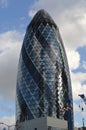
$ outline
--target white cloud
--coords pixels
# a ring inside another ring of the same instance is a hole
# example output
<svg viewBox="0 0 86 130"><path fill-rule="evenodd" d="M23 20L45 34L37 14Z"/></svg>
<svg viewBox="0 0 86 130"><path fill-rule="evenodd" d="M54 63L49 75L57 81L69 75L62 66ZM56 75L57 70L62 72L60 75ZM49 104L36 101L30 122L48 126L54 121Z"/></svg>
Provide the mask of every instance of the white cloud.
<svg viewBox="0 0 86 130"><path fill-rule="evenodd" d="M74 103L73 106L74 104L74 109L75 113L77 113L78 115L78 113L82 115L82 116L86 116L86 112L85 114L86 110L86 106L84 102L79 100L78 104ZM83 107L83 112L82 110Z"/></svg>
<svg viewBox="0 0 86 130"><path fill-rule="evenodd" d="M0 118L0 122L4 123L10 126L11 125L15 125L15 116L11 116L13 117L4 117ZM6 125L2 124L2 126L0 123L0 130L4 129L2 128L7 128L8 129ZM14 130L14 126L9 128L11 129L9 130Z"/></svg>
<svg viewBox="0 0 86 130"><path fill-rule="evenodd" d="M14 31L10 31L0 34L0 50L2 50L0 54L0 102L2 105L0 106L0 110L3 110L2 113L4 112L5 114L10 115L8 114L13 115L15 112L14 106L15 102L15 98L16 84L16 79L18 66L18 62L19 58L20 50L22 44L22 40L24 36L20 32ZM4 117L0 119L0 122L3 122L9 125L14 124L15 122L15 118L14 116L12 117Z"/></svg>
<svg viewBox="0 0 86 130"><path fill-rule="evenodd" d="M2 8L7 7L8 1L9 0L0 0L0 7Z"/></svg>
<svg viewBox="0 0 86 130"><path fill-rule="evenodd" d="M32 17L35 15L36 11L34 10L30 10L29 12L29 16Z"/></svg>
<svg viewBox="0 0 86 130"><path fill-rule="evenodd" d="M68 50L67 52L66 50L67 54L67 55L69 63L70 69L77 69L80 65L80 53L79 55L78 51L70 50L70 52L69 49L65 49Z"/></svg>
<svg viewBox="0 0 86 130"><path fill-rule="evenodd" d="M83 118L85 118L86 116L86 104L83 103L82 106L84 110L83 109L82 114ZM86 87L86 86L85 85L85 87Z"/></svg>
<svg viewBox="0 0 86 130"><path fill-rule="evenodd" d="M80 124L80 122L76 121L74 123L76 127L75 129L78 129L76 128L81 127Z"/></svg>
<svg viewBox="0 0 86 130"><path fill-rule="evenodd" d="M20 33L16 31L8 31L10 32L6 32L2 34L0 34L0 49L3 50L1 54L0 52L0 85L1 83L0 88L0 97L5 100L10 100L14 101L15 100L15 96L16 80L17 70L18 66L17 68L19 58L20 48L22 43L23 35Z"/></svg>
<svg viewBox="0 0 86 130"><path fill-rule="evenodd" d="M60 24L60 28L62 35L62 36L64 40L65 46L69 48L70 49L76 50L76 49L85 45L86 45L86 41L85 32L86 34L85 24L84 24L86 21L85 15L86 15L84 11L81 10L76 8L76 10L72 8L73 11L70 11L70 9L68 13L68 11L63 14L63 18L62 16L59 26ZM64 22L64 23L62 22L63 20ZM80 16L77 16L78 15Z"/></svg>
<svg viewBox="0 0 86 130"><path fill-rule="evenodd" d="M77 95L82 94L86 94L86 85L81 84L85 81L86 81L86 73L73 73L72 71L71 76L72 81L73 93L73 97L75 101L76 99L79 100L79 96Z"/></svg>
<svg viewBox="0 0 86 130"><path fill-rule="evenodd" d="M9 125L14 125L15 123L15 116L9 117L5 117L7 116L0 118L0 122L5 123Z"/></svg>
<svg viewBox="0 0 86 130"><path fill-rule="evenodd" d="M83 63L82 67L86 70L86 61L83 61Z"/></svg>
<svg viewBox="0 0 86 130"><path fill-rule="evenodd" d="M74 112L80 112L80 110L79 105L78 105L75 103L73 104Z"/></svg>

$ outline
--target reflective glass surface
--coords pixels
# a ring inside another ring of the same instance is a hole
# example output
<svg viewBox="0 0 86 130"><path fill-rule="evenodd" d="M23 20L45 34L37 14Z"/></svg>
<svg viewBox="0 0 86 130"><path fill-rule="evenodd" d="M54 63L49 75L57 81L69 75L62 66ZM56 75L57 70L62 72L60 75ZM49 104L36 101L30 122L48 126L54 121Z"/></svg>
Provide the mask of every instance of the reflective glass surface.
<svg viewBox="0 0 86 130"><path fill-rule="evenodd" d="M18 72L17 81L17 90L16 88L17 97L16 101L17 107L17 120L21 121L34 119L39 117L48 116L66 120L68 120L69 124L73 124L73 112L72 95L70 77L68 65L66 56L62 41L60 36L59 31L56 25L49 15L44 11L39 11L35 16L30 24L27 28L21 51L19 62ZM64 107L65 107L68 106L71 108L70 112L65 111Z"/></svg>

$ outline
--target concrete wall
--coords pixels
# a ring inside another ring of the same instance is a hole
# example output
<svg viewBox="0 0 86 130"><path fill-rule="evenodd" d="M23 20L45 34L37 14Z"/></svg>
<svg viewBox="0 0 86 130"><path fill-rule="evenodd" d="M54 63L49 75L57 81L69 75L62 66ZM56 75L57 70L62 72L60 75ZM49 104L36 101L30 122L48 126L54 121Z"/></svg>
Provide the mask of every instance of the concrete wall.
<svg viewBox="0 0 86 130"><path fill-rule="evenodd" d="M68 130L67 126L67 122L66 121L53 118L49 117L41 117L43 118L38 118L31 120L26 121L19 124L18 126L18 130L47 130L48 125L49 126L57 128L59 130L59 129Z"/></svg>
<svg viewBox="0 0 86 130"><path fill-rule="evenodd" d="M46 118L42 117L44 118L39 118L28 121L23 122L19 124L19 129L17 130L35 130L36 127L37 129L38 130L47 130L47 122Z"/></svg>
<svg viewBox="0 0 86 130"><path fill-rule="evenodd" d="M78 130L79 129L75 127L74 130Z"/></svg>
<svg viewBox="0 0 86 130"><path fill-rule="evenodd" d="M66 129L68 129L67 125L67 121L62 120L53 118L47 117L47 126L50 126L60 128L68 130Z"/></svg>

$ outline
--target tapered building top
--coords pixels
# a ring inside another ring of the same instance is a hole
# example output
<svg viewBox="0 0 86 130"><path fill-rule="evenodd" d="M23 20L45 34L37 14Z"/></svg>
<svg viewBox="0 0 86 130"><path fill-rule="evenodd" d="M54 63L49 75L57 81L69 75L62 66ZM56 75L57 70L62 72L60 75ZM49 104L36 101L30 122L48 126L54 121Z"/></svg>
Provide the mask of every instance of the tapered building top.
<svg viewBox="0 0 86 130"><path fill-rule="evenodd" d="M69 130L71 127L71 130L72 130L73 126L73 109L72 94L70 76L68 64L67 59L62 41L62 40L59 33L58 28L53 20L49 14L44 10L40 10L34 17L29 25L28 25L24 39L21 51L19 62L18 74L17 81L17 91L16 89L17 97L17 119L20 123L21 122L27 119L29 120L42 117L48 116L65 120L69 121L68 122ZM66 108L71 108L67 110Z"/></svg>
<svg viewBox="0 0 86 130"><path fill-rule="evenodd" d="M46 13L48 12L43 9L42 9L38 11L29 25L30 26L41 23L48 23L52 26L53 24L56 29L57 27L57 26L54 21L51 17L48 13Z"/></svg>

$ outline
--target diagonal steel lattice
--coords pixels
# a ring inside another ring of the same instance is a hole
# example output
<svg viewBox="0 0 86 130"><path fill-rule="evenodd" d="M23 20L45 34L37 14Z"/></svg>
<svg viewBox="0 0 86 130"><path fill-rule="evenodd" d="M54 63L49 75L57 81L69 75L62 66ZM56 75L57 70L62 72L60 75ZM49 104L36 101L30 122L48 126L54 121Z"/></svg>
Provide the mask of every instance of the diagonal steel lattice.
<svg viewBox="0 0 86 130"><path fill-rule="evenodd" d="M17 87L16 91L17 95L16 104L17 114L17 118L20 122L25 120L26 118L29 120L40 117L47 116L68 120L68 123L70 119L71 119L71 127L73 124L73 107L72 94L70 77L68 63L67 64L67 59L64 48L62 40L60 36L58 27L46 11L42 10L41 9L34 17L30 24L28 25L24 39L19 61L18 71L17 82ZM72 108L69 114L63 109L66 105Z"/></svg>

